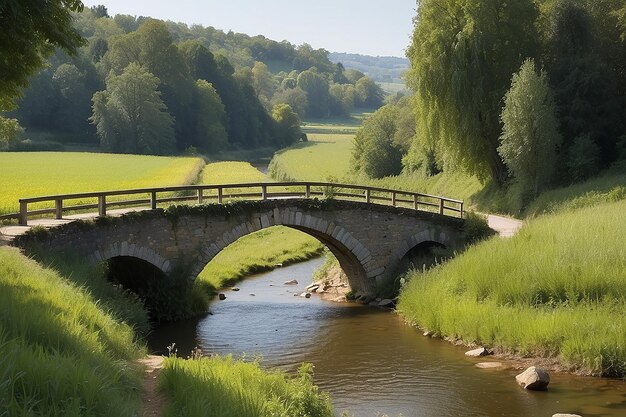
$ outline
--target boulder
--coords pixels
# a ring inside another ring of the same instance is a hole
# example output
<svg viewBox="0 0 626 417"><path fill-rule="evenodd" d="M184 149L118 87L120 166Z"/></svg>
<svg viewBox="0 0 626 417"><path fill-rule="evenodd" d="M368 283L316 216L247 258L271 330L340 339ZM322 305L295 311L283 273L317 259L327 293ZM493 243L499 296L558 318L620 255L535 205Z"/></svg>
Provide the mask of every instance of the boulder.
<svg viewBox="0 0 626 417"><path fill-rule="evenodd" d="M311 285L307 287L306 286L306 291L312 292L316 292L320 287L319 285Z"/></svg>
<svg viewBox="0 0 626 417"><path fill-rule="evenodd" d="M383 299L379 301L378 306L381 307L386 307L391 308L395 305L394 304L393 300L389 299Z"/></svg>
<svg viewBox="0 0 626 417"><path fill-rule="evenodd" d="M311 293L306 292L308 293L305 294L305 298L311 298Z"/></svg>
<svg viewBox="0 0 626 417"><path fill-rule="evenodd" d="M532 366L520 374L516 376L516 380L519 385L523 388L529 390L546 390L550 381L550 378L547 372L540 368Z"/></svg>
<svg viewBox="0 0 626 417"><path fill-rule="evenodd" d="M299 282L295 279L291 279L293 280L286 281L285 280L284 285L297 285L298 283Z"/></svg>
<svg viewBox="0 0 626 417"><path fill-rule="evenodd" d="M218 294L219 301L220 300L225 300L226 298L225 294L222 293Z"/></svg>
<svg viewBox="0 0 626 417"><path fill-rule="evenodd" d="M485 356L491 354L486 348L482 347L475 349L465 352L466 357L467 356L474 357L478 357Z"/></svg>
<svg viewBox="0 0 626 417"><path fill-rule="evenodd" d="M230 290L235 291L240 291L240 288L236 287L234 287Z"/></svg>

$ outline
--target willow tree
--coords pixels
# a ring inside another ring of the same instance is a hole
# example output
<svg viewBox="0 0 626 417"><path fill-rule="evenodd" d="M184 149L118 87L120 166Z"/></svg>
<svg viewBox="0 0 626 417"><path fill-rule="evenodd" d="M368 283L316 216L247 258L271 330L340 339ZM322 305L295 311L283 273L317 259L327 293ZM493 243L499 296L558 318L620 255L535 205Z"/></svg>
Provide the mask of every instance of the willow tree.
<svg viewBox="0 0 626 417"><path fill-rule="evenodd" d="M458 167L483 179L491 178L501 185L507 177L506 169L497 151L500 132L499 116L503 105L503 97L508 88L512 74L519 68L524 58L535 55L537 40L535 25L537 13L533 0L419 0L412 42L407 54L411 62L411 69L408 75L408 84L414 90L417 109L417 140L430 141L435 144L444 165Z"/></svg>

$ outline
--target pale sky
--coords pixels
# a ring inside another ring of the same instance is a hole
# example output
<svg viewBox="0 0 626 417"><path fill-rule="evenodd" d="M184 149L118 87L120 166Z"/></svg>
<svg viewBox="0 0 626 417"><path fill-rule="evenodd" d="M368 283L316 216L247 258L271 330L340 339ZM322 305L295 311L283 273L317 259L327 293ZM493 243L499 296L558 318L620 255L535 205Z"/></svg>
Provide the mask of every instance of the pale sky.
<svg viewBox="0 0 626 417"><path fill-rule="evenodd" d="M409 44L417 0L387 0L382 1L360 0L310 0L305 2L296 0L177 0L173 1L137 0L82 0L86 7L101 4L106 6L110 15L123 14L154 17L160 19L214 27L226 31L231 30L252 35L261 35L277 41L286 40L296 45L308 43L315 48L323 48L333 52L346 52L373 55L404 57L404 52Z"/></svg>

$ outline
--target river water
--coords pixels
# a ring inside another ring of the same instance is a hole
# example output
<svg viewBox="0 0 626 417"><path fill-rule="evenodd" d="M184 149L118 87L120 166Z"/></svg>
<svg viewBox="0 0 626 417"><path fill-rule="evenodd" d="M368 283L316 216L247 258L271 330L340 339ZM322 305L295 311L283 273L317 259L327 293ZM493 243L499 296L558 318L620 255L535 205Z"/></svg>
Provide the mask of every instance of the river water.
<svg viewBox="0 0 626 417"><path fill-rule="evenodd" d="M210 308L212 314L200 319L164 326L154 332L149 340L150 347L156 354L165 354L167 345L175 341L179 356L187 356L193 347L198 346L206 353L232 354L236 356L261 357L263 366L293 371L304 361L314 363L314 380L320 388L330 393L338 416L344 411L357 417L405 416L551 416L555 413L575 413L584 416L626 416L626 381L579 377L552 373L548 392L529 392L517 387L514 376L521 371L514 369L480 369L475 366L477 362L495 360L466 358L465 349L425 337L417 330L407 325L392 311L349 304L331 303L314 296L309 299L294 296L310 283L312 273L324 260L314 260L251 277L240 283L238 292L226 291L227 300L213 302ZM282 285L291 278L300 281L298 286Z"/></svg>

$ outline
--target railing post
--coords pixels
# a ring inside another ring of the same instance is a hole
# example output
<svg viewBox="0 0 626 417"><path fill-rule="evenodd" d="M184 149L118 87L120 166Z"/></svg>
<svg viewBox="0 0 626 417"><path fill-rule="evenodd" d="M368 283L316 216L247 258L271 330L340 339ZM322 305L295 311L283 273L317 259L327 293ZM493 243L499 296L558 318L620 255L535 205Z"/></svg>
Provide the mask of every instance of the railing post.
<svg viewBox="0 0 626 417"><path fill-rule="evenodd" d="M261 196L262 200L266 200L267 198L267 187L266 185L262 185L261 188L262 189Z"/></svg>
<svg viewBox="0 0 626 417"><path fill-rule="evenodd" d="M218 204L222 204L223 196L223 191L222 187L218 187L217 189L218 195Z"/></svg>
<svg viewBox="0 0 626 417"><path fill-rule="evenodd" d="M55 215L56 219L62 219L63 209L63 200L61 199L56 199L55 202Z"/></svg>
<svg viewBox="0 0 626 417"><path fill-rule="evenodd" d="M202 190L201 188L197 190L198 200L198 204L203 204L204 200L203 192L203 188Z"/></svg>
<svg viewBox="0 0 626 417"><path fill-rule="evenodd" d="M460 206L460 217L463 218L464 218L464 203L465 202L461 201Z"/></svg>
<svg viewBox="0 0 626 417"><path fill-rule="evenodd" d="M365 192L365 201L368 205L371 201L371 193L370 189L366 189Z"/></svg>
<svg viewBox="0 0 626 417"><path fill-rule="evenodd" d="M439 214L442 215L444 214L444 201L441 197L439 200Z"/></svg>
<svg viewBox="0 0 626 417"><path fill-rule="evenodd" d="M26 226L28 222L28 203L26 202L20 201L20 202L19 225Z"/></svg>
<svg viewBox="0 0 626 417"><path fill-rule="evenodd" d="M106 216L106 195L99 195L98 198L98 213L100 217L102 217Z"/></svg>
<svg viewBox="0 0 626 417"><path fill-rule="evenodd" d="M157 192L152 190L151 195L150 201L151 205L151 209L154 210L157 208Z"/></svg>
<svg viewBox="0 0 626 417"><path fill-rule="evenodd" d="M396 193L394 192L392 192L392 196L391 198L392 202L392 206L396 207Z"/></svg>
<svg viewBox="0 0 626 417"><path fill-rule="evenodd" d="M413 196L413 206L414 210L418 210L418 197L415 193Z"/></svg>
<svg viewBox="0 0 626 417"><path fill-rule="evenodd" d="M305 189L305 198L310 198L310 193L311 189L310 188L310 184L306 184Z"/></svg>

